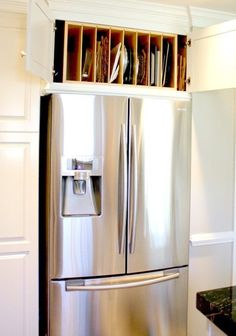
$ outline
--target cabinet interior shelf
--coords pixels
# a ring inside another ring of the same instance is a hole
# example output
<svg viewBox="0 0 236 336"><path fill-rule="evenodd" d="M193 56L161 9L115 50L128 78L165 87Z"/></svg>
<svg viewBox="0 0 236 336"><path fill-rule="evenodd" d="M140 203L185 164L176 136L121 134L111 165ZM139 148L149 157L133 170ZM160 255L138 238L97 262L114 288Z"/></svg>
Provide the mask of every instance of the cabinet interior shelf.
<svg viewBox="0 0 236 336"><path fill-rule="evenodd" d="M57 28L55 38L54 71L55 69L54 82L73 83L95 83L128 85L149 87L150 86L159 88L164 87L182 91L186 90L185 82L186 70L186 36L181 35L160 33L127 29L97 25L91 25L73 22L56 21Z"/></svg>

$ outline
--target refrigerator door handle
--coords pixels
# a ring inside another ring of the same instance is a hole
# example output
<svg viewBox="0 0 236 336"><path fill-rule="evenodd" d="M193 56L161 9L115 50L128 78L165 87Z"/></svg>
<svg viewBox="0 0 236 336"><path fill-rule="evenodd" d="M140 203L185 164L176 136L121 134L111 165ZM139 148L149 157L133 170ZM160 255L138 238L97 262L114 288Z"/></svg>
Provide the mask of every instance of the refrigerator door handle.
<svg viewBox="0 0 236 336"><path fill-rule="evenodd" d="M70 280L66 281L66 291L90 291L122 289L151 285L179 278L180 274L179 272L172 273L168 273L160 272L163 274L156 274L151 276L148 274L144 276L137 275L123 276L111 278L98 279L78 280Z"/></svg>
<svg viewBox="0 0 236 336"><path fill-rule="evenodd" d="M131 174L130 187L131 193L130 203L131 201L130 207L129 228L129 251L131 254L134 253L135 249L136 226L137 208L137 187L138 179L137 174L138 176L137 167L138 163L137 156L137 142L136 129L136 125L132 125L131 134Z"/></svg>
<svg viewBox="0 0 236 336"><path fill-rule="evenodd" d="M120 203L119 212L119 233L120 231L119 238L119 254L120 254L124 253L125 247L125 238L126 224L127 202L127 160L126 139L126 128L125 124L121 124L120 146L120 150L121 178L122 179L121 186L122 192L119 193L119 199ZM120 185L120 180L119 182L119 187Z"/></svg>

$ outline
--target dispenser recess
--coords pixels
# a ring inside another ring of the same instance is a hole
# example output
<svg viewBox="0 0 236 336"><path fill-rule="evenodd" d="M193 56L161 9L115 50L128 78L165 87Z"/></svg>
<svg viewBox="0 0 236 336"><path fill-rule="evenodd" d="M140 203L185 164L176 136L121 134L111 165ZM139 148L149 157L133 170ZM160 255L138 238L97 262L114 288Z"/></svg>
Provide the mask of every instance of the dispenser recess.
<svg viewBox="0 0 236 336"><path fill-rule="evenodd" d="M101 214L101 176L98 176L96 171L93 170L93 161L83 161L72 159L72 165L71 166L72 170L68 170L63 174L62 179L62 216L95 216ZM87 168L86 170L83 168Z"/></svg>

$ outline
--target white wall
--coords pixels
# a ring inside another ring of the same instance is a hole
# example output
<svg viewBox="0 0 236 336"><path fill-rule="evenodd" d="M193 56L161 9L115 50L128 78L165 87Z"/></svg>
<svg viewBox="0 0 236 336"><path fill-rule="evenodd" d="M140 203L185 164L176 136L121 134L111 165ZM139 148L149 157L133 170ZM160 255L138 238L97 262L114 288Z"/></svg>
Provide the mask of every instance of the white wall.
<svg viewBox="0 0 236 336"><path fill-rule="evenodd" d="M224 90L193 94L192 139L191 187L190 237L195 238L195 244L200 246L190 246L189 294L188 325L188 336L200 336L208 335L208 323L206 318L195 308L196 304L196 292L209 289L231 285L232 279L232 264L233 244L230 242L223 243L224 233L233 234L234 220L234 154L235 94L234 90ZM213 244L216 234L219 242Z"/></svg>

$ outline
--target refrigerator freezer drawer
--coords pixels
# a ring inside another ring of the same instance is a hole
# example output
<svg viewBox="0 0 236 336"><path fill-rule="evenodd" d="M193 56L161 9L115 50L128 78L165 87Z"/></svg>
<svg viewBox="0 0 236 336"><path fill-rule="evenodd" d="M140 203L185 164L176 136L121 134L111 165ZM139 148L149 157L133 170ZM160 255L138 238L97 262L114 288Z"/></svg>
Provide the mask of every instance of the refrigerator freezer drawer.
<svg viewBox="0 0 236 336"><path fill-rule="evenodd" d="M171 336L175 335L182 336L186 336L187 300L187 277L188 267L168 270L164 272L156 272L138 275L116 277L98 279L88 279L61 281L52 281L50 285L50 310L49 335L52 336L112 336Z"/></svg>

